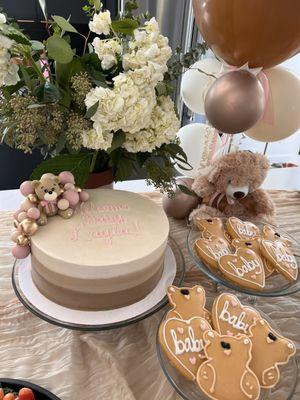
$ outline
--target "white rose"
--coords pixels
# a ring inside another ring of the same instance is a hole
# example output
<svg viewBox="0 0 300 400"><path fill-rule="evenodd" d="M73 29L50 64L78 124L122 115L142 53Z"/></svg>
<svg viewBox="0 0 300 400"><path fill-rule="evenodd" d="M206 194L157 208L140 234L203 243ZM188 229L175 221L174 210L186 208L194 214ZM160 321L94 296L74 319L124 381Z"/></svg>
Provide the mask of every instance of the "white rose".
<svg viewBox="0 0 300 400"><path fill-rule="evenodd" d="M94 14L93 19L93 20L89 22L89 27L91 31L100 35L102 34L107 35L109 35L110 31L111 21L110 11L106 10L108 11L102 12L98 14Z"/></svg>
<svg viewBox="0 0 300 400"><path fill-rule="evenodd" d="M118 41L114 39L106 40L100 40L98 37L93 40L92 44L96 53L98 57L102 62L101 64L103 69L107 70L113 67L117 62L117 60L116 55L122 53L122 47Z"/></svg>
<svg viewBox="0 0 300 400"><path fill-rule="evenodd" d="M117 62L117 60L115 56L110 54L108 54L104 56L101 62L101 67L102 65L103 70L107 70L113 67Z"/></svg>
<svg viewBox="0 0 300 400"><path fill-rule="evenodd" d="M146 32L150 33L155 32L159 32L159 27L158 23L155 18L156 17L152 17L150 20L145 23L146 28Z"/></svg>
<svg viewBox="0 0 300 400"><path fill-rule="evenodd" d="M99 149L106 150L111 147L113 137L113 133L103 133L101 129L95 130L96 129L92 129L82 134L82 138L83 146L90 149L99 150Z"/></svg>
<svg viewBox="0 0 300 400"><path fill-rule="evenodd" d="M6 22L6 16L2 13L0 13L0 24L5 24Z"/></svg>

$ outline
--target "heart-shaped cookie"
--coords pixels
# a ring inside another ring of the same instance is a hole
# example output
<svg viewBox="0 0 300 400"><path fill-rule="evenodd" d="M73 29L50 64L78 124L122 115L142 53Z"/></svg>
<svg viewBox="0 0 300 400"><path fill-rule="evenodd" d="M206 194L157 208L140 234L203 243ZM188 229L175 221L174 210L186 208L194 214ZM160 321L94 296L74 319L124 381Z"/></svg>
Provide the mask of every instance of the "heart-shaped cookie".
<svg viewBox="0 0 300 400"><path fill-rule="evenodd" d="M231 217L227 219L226 225L227 229L230 235L233 239L239 238L240 239L250 239L260 235L260 231L258 227L254 224L250 222L243 221L235 217Z"/></svg>
<svg viewBox="0 0 300 400"><path fill-rule="evenodd" d="M238 334L244 334L248 335L250 326L256 321L254 320L261 318L260 314L254 308L247 306L242 305L237 297L231 294L223 293L216 298L213 304L212 311L213 328L218 332L223 335L234 336Z"/></svg>
<svg viewBox="0 0 300 400"><path fill-rule="evenodd" d="M230 237L229 235L224 228L222 220L219 218L211 218L203 219L205 218L196 217L195 219L195 223L198 228L202 234L203 238L209 238L213 236L216 236L224 239L230 242Z"/></svg>
<svg viewBox="0 0 300 400"><path fill-rule="evenodd" d="M277 241L261 240L261 249L262 253L267 260L271 262L271 263L279 273L281 273L284 277L290 281L295 281L298 276L298 267L296 259L290 247L286 246L283 242Z"/></svg>
<svg viewBox="0 0 300 400"><path fill-rule="evenodd" d="M183 320L176 318L171 318L164 321L161 325L159 331L159 340L162 348L174 367L189 380L194 380L196 376L199 367L206 359L203 352L204 346L203 336L206 331L211 329L210 325L204 318L198 317L194 317L189 320Z"/></svg>
<svg viewBox="0 0 300 400"><path fill-rule="evenodd" d="M261 250L261 238L257 237L250 239L235 239L231 242L236 249L241 247L243 248L247 248L253 250L256 254L260 256L263 262L264 267L265 271L265 276L266 278L270 276L275 272L275 268L274 267L267 259L263 257Z"/></svg>
<svg viewBox="0 0 300 400"><path fill-rule="evenodd" d="M285 245L290 246L292 245L292 241L286 237L281 235L280 233L275 230L270 226L269 225L265 225L262 230L262 238L266 240L275 241L280 241L284 243Z"/></svg>
<svg viewBox="0 0 300 400"><path fill-rule="evenodd" d="M209 239L203 238L198 239L195 243L195 249L200 259L207 265L213 268L218 269L218 261L221 256L232 253L228 242L222 238L215 236L211 236Z"/></svg>
<svg viewBox="0 0 300 400"><path fill-rule="evenodd" d="M220 269L224 274L227 278L243 287L250 288L256 290L260 290L264 288L265 284L265 275L263 263L261 259L254 251L247 249L242 248L238 248L235 254L222 256L219 260L219 265Z"/></svg>

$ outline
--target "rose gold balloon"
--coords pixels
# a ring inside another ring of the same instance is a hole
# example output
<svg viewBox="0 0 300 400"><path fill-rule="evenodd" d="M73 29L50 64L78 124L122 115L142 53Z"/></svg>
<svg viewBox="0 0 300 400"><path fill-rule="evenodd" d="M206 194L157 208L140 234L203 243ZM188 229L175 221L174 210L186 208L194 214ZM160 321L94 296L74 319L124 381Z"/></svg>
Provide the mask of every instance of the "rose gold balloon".
<svg viewBox="0 0 300 400"><path fill-rule="evenodd" d="M262 84L253 74L245 70L240 70L227 73L217 79L209 89L205 99L205 113L210 123L219 131L230 134L242 132L252 127L261 117L265 109L265 96Z"/></svg>
<svg viewBox="0 0 300 400"><path fill-rule="evenodd" d="M169 217L173 217L178 219L182 219L187 217L194 208L196 208L199 203L199 198L183 193L179 188L175 193L174 198L169 198L166 193L163 197L163 206L164 210ZM192 190L191 188L194 181L195 180L191 178L184 177L182 178L177 178L177 184L185 186L189 189Z"/></svg>
<svg viewBox="0 0 300 400"><path fill-rule="evenodd" d="M17 243L18 245L23 247L28 245L30 241L30 240L27 236L23 235L19 235L17 239Z"/></svg>
<svg viewBox="0 0 300 400"><path fill-rule="evenodd" d="M241 66L248 62L250 67L260 67L269 68L282 62L300 51L300 0L193 0L193 4L196 21L203 38L216 55L220 57L228 63L235 66Z"/></svg>
<svg viewBox="0 0 300 400"><path fill-rule="evenodd" d="M29 236L33 236L36 232L38 229L38 225L36 221L32 219L28 218L27 218L23 220L19 225L24 233Z"/></svg>

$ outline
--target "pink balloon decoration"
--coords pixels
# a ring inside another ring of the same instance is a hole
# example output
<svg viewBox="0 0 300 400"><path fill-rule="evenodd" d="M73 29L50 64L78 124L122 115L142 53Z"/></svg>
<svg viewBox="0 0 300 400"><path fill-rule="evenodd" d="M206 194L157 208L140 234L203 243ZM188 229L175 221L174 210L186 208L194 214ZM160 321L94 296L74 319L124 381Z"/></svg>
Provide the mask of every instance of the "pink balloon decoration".
<svg viewBox="0 0 300 400"><path fill-rule="evenodd" d="M64 185L64 189L67 190L75 190L75 185L72 183L67 183Z"/></svg>
<svg viewBox="0 0 300 400"><path fill-rule="evenodd" d="M40 212L38 208L33 207L31 208L27 211L27 217L31 218L35 220L39 219L40 215Z"/></svg>
<svg viewBox="0 0 300 400"><path fill-rule="evenodd" d="M75 206L79 203L79 194L76 192L69 190L68 190L63 194L63 198L69 201L70 205L70 206L74 207Z"/></svg>
<svg viewBox="0 0 300 400"><path fill-rule="evenodd" d="M23 259L27 257L30 253L30 246L23 246L15 245L12 250L12 255L17 259Z"/></svg>
<svg viewBox="0 0 300 400"><path fill-rule="evenodd" d="M79 193L79 197L81 202L85 202L89 200L90 196L88 192L84 191L83 191Z"/></svg>
<svg viewBox="0 0 300 400"><path fill-rule="evenodd" d="M64 171L60 173L58 177L59 177L61 184L63 184L63 185L68 183L75 184L75 180L74 176L71 172L67 171Z"/></svg>
<svg viewBox="0 0 300 400"><path fill-rule="evenodd" d="M14 230L11 235L11 238L13 242L16 242L18 237L19 235L20 237L20 232L18 230Z"/></svg>
<svg viewBox="0 0 300 400"><path fill-rule="evenodd" d="M24 181L20 186L20 191L22 195L26 197L27 196L30 194L34 193L34 189L31 182L29 181Z"/></svg>

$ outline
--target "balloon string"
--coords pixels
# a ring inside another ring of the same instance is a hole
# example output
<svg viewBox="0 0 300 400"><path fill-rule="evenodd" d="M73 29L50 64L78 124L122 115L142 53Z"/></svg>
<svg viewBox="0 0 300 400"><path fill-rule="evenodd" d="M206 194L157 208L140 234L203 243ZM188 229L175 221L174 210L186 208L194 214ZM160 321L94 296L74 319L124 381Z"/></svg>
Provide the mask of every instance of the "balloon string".
<svg viewBox="0 0 300 400"><path fill-rule="evenodd" d="M266 106L265 107L265 111L262 117L261 116L261 121L262 121L267 124L273 126L274 124L274 109L273 102L272 93L269 80L266 74L262 71L258 74L258 78L262 85L264 90L265 96L265 102Z"/></svg>

